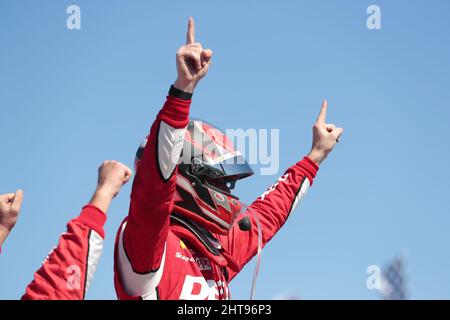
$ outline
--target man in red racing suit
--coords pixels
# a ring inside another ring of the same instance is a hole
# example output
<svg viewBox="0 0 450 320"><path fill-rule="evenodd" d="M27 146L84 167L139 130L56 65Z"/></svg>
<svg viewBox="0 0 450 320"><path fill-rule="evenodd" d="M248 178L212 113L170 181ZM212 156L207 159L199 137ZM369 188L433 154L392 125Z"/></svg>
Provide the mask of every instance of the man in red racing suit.
<svg viewBox="0 0 450 320"><path fill-rule="evenodd" d="M228 284L258 251L258 233L254 215L241 212L234 221L239 221L246 216L250 222L250 229L243 230L234 222L226 233L214 232L202 233L195 222L185 221L181 223L175 219L180 210L174 203L179 196L177 192L177 178L178 164L188 123L192 92L198 82L207 72L212 54L211 50L204 50L194 39L194 27L192 17L189 22L187 44L179 49L177 56L178 78L170 90L165 103L154 121L140 156L140 163L133 183L129 213L119 228L116 238L115 250L114 279L118 299L230 299ZM335 146L344 129L325 123L327 104L325 100L318 118L313 128L313 144L310 154L291 167L266 191L250 205L249 210L258 216L262 229L262 245L266 244L284 224L312 184L320 163Z"/></svg>

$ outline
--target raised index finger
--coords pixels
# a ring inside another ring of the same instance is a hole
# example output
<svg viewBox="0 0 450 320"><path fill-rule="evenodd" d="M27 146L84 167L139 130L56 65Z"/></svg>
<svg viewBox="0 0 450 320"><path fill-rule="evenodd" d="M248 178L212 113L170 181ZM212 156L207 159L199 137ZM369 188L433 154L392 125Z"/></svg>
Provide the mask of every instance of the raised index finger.
<svg viewBox="0 0 450 320"><path fill-rule="evenodd" d="M323 101L320 113L319 114L317 120L318 123L326 123L326 117L328 105L327 100L323 100Z"/></svg>
<svg viewBox="0 0 450 320"><path fill-rule="evenodd" d="M191 17L190 16L188 23L188 28L187 35L186 44L191 44L195 43L195 28L194 19Z"/></svg>

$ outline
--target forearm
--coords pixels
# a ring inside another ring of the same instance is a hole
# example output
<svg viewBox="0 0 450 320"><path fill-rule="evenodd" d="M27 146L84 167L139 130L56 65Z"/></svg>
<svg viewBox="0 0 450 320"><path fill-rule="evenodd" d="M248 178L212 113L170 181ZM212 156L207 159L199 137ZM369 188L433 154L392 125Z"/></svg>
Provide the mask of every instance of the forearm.
<svg viewBox="0 0 450 320"><path fill-rule="evenodd" d="M106 214L108 210L114 196L112 192L100 187L98 188L97 188L92 197L89 203L89 204L94 206L96 207Z"/></svg>
<svg viewBox="0 0 450 320"><path fill-rule="evenodd" d="M250 207L258 214L263 225L268 226L265 236L265 242L271 239L276 232L280 229L290 215L295 209L312 184L319 167L307 157L306 157L289 168L284 175L279 178L277 182L266 190Z"/></svg>
<svg viewBox="0 0 450 320"><path fill-rule="evenodd" d="M324 152L317 150L314 149L310 151L310 152L307 156L307 158L313 162L318 166L319 166L326 157L326 153L325 155Z"/></svg>
<svg viewBox="0 0 450 320"><path fill-rule="evenodd" d="M188 93L177 90L172 86L167 97L166 102L153 123L145 146L140 154L131 193L131 202L129 218L137 225L145 226L148 223L153 224L156 218L151 214L156 210L167 205L172 199L175 191L176 179L175 174L176 168L182 148L184 135L189 121L189 110L191 101Z"/></svg>

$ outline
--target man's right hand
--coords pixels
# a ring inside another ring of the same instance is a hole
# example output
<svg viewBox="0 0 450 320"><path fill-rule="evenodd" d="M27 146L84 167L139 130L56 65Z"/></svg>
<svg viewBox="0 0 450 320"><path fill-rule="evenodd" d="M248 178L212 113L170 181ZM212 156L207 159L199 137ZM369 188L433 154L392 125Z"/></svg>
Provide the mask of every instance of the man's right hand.
<svg viewBox="0 0 450 320"><path fill-rule="evenodd" d="M188 28L186 44L179 48L176 56L178 76L174 84L174 87L185 92L189 92L192 93L197 84L207 73L211 63L212 53L211 49L203 49L201 44L195 42L195 30L194 19L190 16L188 24Z"/></svg>

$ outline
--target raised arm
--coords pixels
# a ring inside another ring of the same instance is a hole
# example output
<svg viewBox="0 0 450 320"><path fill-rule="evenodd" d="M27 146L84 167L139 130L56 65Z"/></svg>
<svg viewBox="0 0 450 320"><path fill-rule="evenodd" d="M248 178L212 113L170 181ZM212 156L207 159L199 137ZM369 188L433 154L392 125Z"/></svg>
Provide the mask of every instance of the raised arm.
<svg viewBox="0 0 450 320"><path fill-rule="evenodd" d="M258 230L255 219L255 214L259 219L262 230L262 241L263 247L272 238L284 224L289 216L298 205L309 188L312 184L321 163L333 149L341 136L343 129L331 124L326 124L327 101L323 101L322 107L316 122L313 127L313 141L310 153L300 161L288 169L281 177L250 205L246 212L251 222L251 229L248 231L242 231L237 224L234 225L227 236L222 236L221 241L224 245L228 253L234 258L238 265L239 271L257 253L258 247ZM230 279L236 275L236 270L230 270Z"/></svg>
<svg viewBox="0 0 450 320"><path fill-rule="evenodd" d="M84 206L80 215L68 223L66 232L61 236L57 247L51 251L41 267L34 275L34 279L27 287L22 299L31 300L60 300L80 300L84 298L94 275L103 247L103 240L105 236L103 226L106 220L106 213L112 200L118 193L122 185L129 181L131 174L131 170L121 163L114 161L105 161L99 169L98 184L90 203Z"/></svg>
<svg viewBox="0 0 450 320"><path fill-rule="evenodd" d="M204 77L208 71L211 61L212 54L211 50L203 49L201 44L195 42L194 19L189 19L186 44L177 51L176 59L178 76L170 90L165 103L154 121L147 139L143 144L140 154L132 189L131 200L128 218L119 231L117 252L119 264L119 271L129 292L143 294L140 289L135 290L128 285L136 274L150 273L159 269L164 252L165 243L168 235L169 219L174 204L173 200L176 184L176 176L177 164L179 160L186 128L188 124L192 92L200 79ZM146 281L136 281L142 284Z"/></svg>

